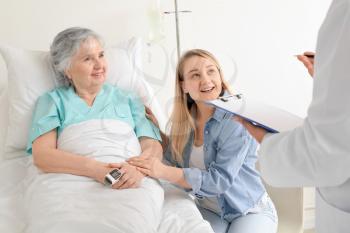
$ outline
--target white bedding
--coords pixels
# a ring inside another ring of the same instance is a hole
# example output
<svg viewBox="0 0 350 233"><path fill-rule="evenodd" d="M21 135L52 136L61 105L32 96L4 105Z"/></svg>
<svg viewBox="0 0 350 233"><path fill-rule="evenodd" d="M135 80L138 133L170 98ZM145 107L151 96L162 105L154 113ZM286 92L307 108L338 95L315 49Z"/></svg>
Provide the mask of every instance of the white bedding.
<svg viewBox="0 0 350 233"><path fill-rule="evenodd" d="M59 136L57 142L57 147L62 150L81 155L91 157L97 160L105 162L115 162L117 163L122 162L131 157L140 155L141 149L139 142L132 127L124 121L112 119L94 119L75 124L70 125L63 130Z"/></svg>
<svg viewBox="0 0 350 233"><path fill-rule="evenodd" d="M96 232L98 228L103 228L102 232L120 232L155 233L158 227L164 198L163 189L158 181L147 177L143 179L139 188L116 190L103 185L88 177L56 173L41 173L33 164L29 169L25 180L24 205L27 227L26 232L30 233L49 232L55 233L68 232ZM94 119L67 126L59 136L57 144L58 149L83 156L88 156L106 162L124 162L127 158L140 155L141 151L139 142L131 126L123 121L112 119L108 120L102 119Z"/></svg>
<svg viewBox="0 0 350 233"><path fill-rule="evenodd" d="M25 178L32 163L31 157L24 157L1 162L0 167L0 233L24 233L27 226L25 215L24 201L23 196L25 184ZM205 221L202 218L192 199L183 191L167 183L163 183L165 198L161 212L160 223L157 230L158 233L213 233L209 224ZM92 228L82 232L95 232L109 232L107 231L103 231L103 226L97 226L99 230ZM76 216L77 220L80 216Z"/></svg>
<svg viewBox="0 0 350 233"><path fill-rule="evenodd" d="M89 178L65 174L42 174L32 163L31 157L3 161L0 165L0 232L19 233L38 233L42 232L59 233L63 232L68 233L90 233L101 232L105 233L144 232L176 233L197 232L212 232L209 224L202 219L199 212L191 199L183 191L165 183L165 200L163 204L164 192L163 187L155 180L148 178L144 179L140 189L114 190L104 186ZM96 120L70 126L63 131L58 140L58 147L64 150L93 157L106 162L120 162L129 157L140 153L140 147L132 129L127 129L128 125L122 122L106 120L102 121Z"/></svg>
<svg viewBox="0 0 350 233"><path fill-rule="evenodd" d="M102 185L98 185L81 177L77 186L73 185L69 186L69 182L58 182L63 176L72 180L72 176L45 175L41 177L35 177L36 170L32 166L31 157L26 156L24 151L28 128L30 124L30 117L36 100L39 95L50 90L55 86L52 82L54 78L48 66L47 60L43 59L46 55L34 51L12 48L7 48L1 51L8 69L8 77L0 75L0 79L4 78L4 82L0 82L0 89L4 91L5 95L0 95L0 229L0 233L25 233L29 231L30 222L42 216L56 222L60 222L50 217L55 215L59 217L61 212L56 206L61 207L66 201L71 205L61 209L79 210L80 205L94 204L99 208L105 206L107 210L112 205L105 198L107 192ZM133 39L109 51L110 70L108 80L114 85L137 93L156 115L164 130L165 119L153 92L139 71L142 70L142 42L137 39ZM164 201L158 217L151 217L160 224L156 229L158 233L212 233L210 226L207 222L203 220L193 201L184 191L166 183L162 183L164 194ZM74 231L78 233L85 233L95 232L108 233L113 226L104 222L100 224L96 221L102 215L93 209L90 216L91 224L82 221L87 219L88 212L84 212L85 216L67 214L65 224L56 225L58 232L67 233ZM64 183L79 195L79 187L84 186L91 190L99 190L100 195L94 195L93 202L79 198L75 203L67 190L60 190L60 186ZM102 151L95 151L93 156L97 159L107 161L119 161L125 159L125 155L137 153L126 144L128 153L115 153L113 157L103 155L109 154L108 147L104 147ZM33 216L28 214L31 208L36 211L47 208L52 215L47 217L44 212ZM60 139L59 143L62 148L74 148L74 143ZM47 196L38 192L53 193L59 189L61 194L67 195L64 199L58 195ZM45 189L39 182L55 181ZM131 227L137 223L131 219L130 226L125 232L131 232ZM90 155L89 144L85 142L86 155ZM43 219L39 219L37 224L47 225ZM113 212L113 216L128 217L118 213ZM9 89L1 84L8 82ZM10 130L11 138L6 134ZM116 152L116 147L109 147ZM2 159L12 159L3 161Z"/></svg>

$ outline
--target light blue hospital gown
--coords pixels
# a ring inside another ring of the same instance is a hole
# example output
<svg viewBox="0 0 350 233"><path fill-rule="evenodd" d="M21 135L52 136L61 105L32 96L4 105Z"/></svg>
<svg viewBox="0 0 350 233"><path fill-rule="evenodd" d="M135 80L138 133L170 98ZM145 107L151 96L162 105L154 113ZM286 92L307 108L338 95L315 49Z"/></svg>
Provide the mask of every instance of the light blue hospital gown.
<svg viewBox="0 0 350 233"><path fill-rule="evenodd" d="M107 187L88 177L56 173L40 173L34 165L30 167L26 180L28 185L24 194L26 215L28 222L26 233L49 232L54 233L73 232L126 232L155 233L159 224L164 195L163 189L156 180L146 177L142 180L140 188L118 190ZM143 104L136 96L129 92L123 91L109 84L105 84L90 107L75 93L73 87L61 87L45 94L38 99L33 117L33 121L28 140L27 153L32 154L32 142L41 135L57 128L57 148L61 150L84 156L88 156L104 162L121 162L130 157L140 154L141 150L139 142L139 137L147 137L160 140L159 130L146 118Z"/></svg>
<svg viewBox="0 0 350 233"><path fill-rule="evenodd" d="M138 97L132 93L121 90L109 84L105 84L96 98L92 107L88 106L85 101L78 96L72 87L62 87L54 90L43 95L38 99L34 113L27 146L27 153L32 154L32 142L38 137L56 128L58 132L58 138L66 127L83 122L91 120L105 120L112 119L122 121L128 124L133 130L138 138L143 136L161 140L159 129L154 126L145 116L144 106Z"/></svg>

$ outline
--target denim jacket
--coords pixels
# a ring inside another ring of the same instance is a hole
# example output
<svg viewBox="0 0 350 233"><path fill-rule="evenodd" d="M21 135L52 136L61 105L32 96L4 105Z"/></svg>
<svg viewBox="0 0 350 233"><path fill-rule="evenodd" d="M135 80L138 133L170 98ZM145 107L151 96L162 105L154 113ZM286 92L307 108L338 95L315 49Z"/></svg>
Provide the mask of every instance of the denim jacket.
<svg viewBox="0 0 350 233"><path fill-rule="evenodd" d="M205 170L201 170L197 168L189 167L189 161L194 141L194 132L192 132L184 150L182 163L175 161L171 155L170 144L164 154L165 159L173 165L178 167L183 168L185 178L192 188L190 191L196 198L211 197L216 197L220 206L221 212L221 217L228 221L245 214L251 208L255 206L266 192L261 180L258 172L255 168L257 157L256 151L257 147L257 143L242 125L231 118L235 115L216 108L212 117L206 122L204 130L204 144L203 146Z"/></svg>

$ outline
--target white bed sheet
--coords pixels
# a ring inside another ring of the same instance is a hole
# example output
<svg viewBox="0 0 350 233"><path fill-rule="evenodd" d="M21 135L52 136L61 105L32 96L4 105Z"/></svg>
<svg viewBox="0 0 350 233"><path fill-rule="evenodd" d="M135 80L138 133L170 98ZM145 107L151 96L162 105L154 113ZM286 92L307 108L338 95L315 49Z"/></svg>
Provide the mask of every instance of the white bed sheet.
<svg viewBox="0 0 350 233"><path fill-rule="evenodd" d="M23 157L15 159L2 161L0 164L0 232L9 233L24 233L26 226L24 212L23 194L24 192L24 181L27 174L27 169L31 164L31 157ZM208 222L204 221L201 216L193 201L184 191L164 182L162 182L165 192L165 199L162 211L162 215L158 231L160 233L211 233L213 232Z"/></svg>

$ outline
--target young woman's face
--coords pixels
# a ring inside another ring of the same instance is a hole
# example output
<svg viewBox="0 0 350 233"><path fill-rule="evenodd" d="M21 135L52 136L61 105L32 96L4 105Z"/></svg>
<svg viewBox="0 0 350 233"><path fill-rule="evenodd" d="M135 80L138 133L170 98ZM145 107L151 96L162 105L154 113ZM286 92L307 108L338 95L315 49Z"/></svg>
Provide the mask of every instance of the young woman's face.
<svg viewBox="0 0 350 233"><path fill-rule="evenodd" d="M189 94L194 101L199 101L212 100L218 98L222 90L222 82L219 70L215 64L211 59L197 56L193 56L186 60L184 65L183 70L184 81L182 81L182 88L184 92Z"/></svg>
<svg viewBox="0 0 350 233"><path fill-rule="evenodd" d="M106 78L107 64L104 55L104 51L100 43L95 39L92 38L82 43L79 49L76 54L72 58L70 67L66 70L66 74L68 78L72 80L75 88L86 89L97 87L101 86L104 82Z"/></svg>

